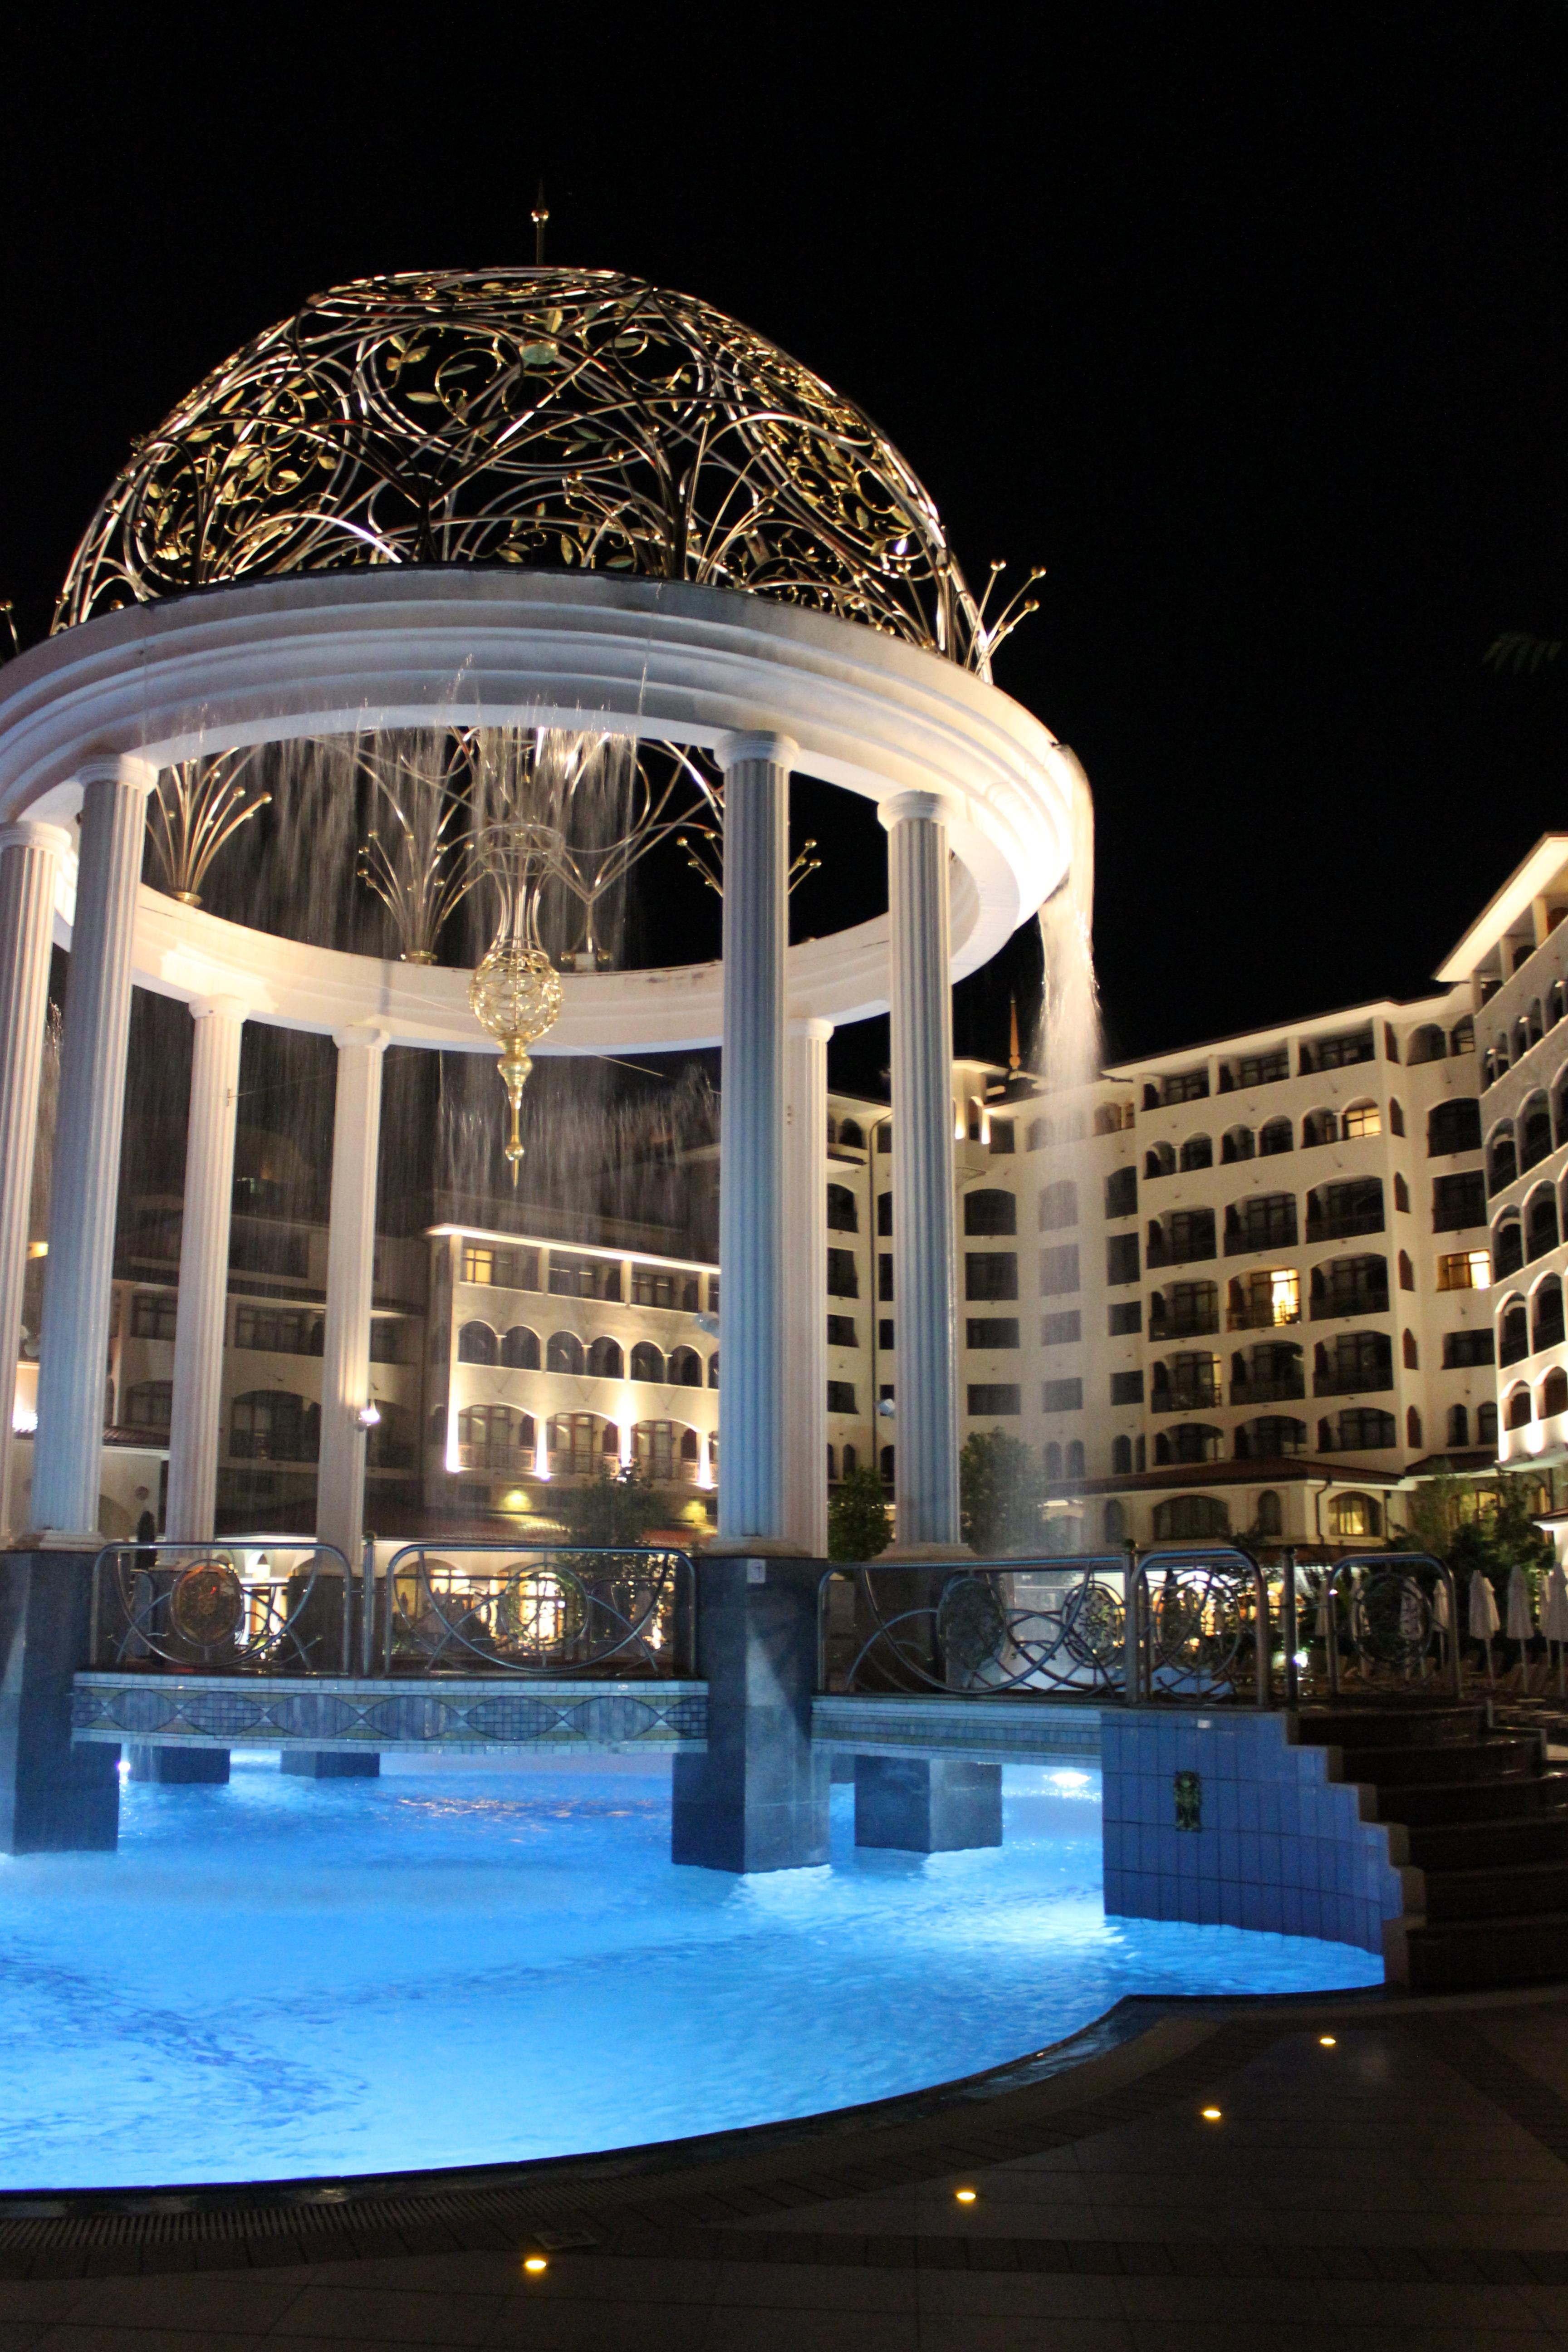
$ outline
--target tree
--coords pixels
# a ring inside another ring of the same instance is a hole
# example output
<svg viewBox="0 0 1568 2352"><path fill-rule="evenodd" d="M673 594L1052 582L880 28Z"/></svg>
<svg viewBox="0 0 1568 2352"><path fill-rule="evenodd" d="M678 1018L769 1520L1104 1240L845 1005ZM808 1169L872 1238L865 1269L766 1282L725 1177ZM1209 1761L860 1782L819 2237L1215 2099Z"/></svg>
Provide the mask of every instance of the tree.
<svg viewBox="0 0 1568 2352"><path fill-rule="evenodd" d="M971 1434L960 1454L962 1531L965 1541L984 1556L1038 1550L1041 1541L1040 1506L1045 1496L1042 1469L1026 1444L998 1430Z"/></svg>
<svg viewBox="0 0 1568 2352"><path fill-rule="evenodd" d="M1489 1480L1466 1479L1443 1470L1420 1483L1412 1493L1407 1511L1408 1531L1392 1549L1421 1549L1446 1559L1461 1589L1478 1568L1487 1574L1498 1591L1500 1606L1505 1601L1507 1580L1515 1565L1524 1568L1534 1584L1552 1568L1555 1555L1552 1539L1535 1525L1537 1496L1534 1480L1524 1475L1502 1473Z"/></svg>
<svg viewBox="0 0 1568 2352"><path fill-rule="evenodd" d="M651 1526L672 1516L674 1508L668 1498L630 1466L614 1475L603 1472L585 1486L563 1490L555 1500L555 1514L573 1540L587 1548L616 1549L638 1544Z"/></svg>
<svg viewBox="0 0 1568 2352"><path fill-rule="evenodd" d="M828 1556L833 1560L863 1561L874 1559L888 1546L892 1527L880 1477L875 1468L867 1464L847 1472L828 1505Z"/></svg>

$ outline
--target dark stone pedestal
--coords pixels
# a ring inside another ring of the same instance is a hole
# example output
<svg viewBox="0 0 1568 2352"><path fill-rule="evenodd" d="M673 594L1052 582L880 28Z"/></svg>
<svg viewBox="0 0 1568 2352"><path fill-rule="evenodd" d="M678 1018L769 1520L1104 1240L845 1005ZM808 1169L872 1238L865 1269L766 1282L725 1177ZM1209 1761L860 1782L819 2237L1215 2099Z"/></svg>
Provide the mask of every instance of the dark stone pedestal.
<svg viewBox="0 0 1568 2352"><path fill-rule="evenodd" d="M811 1713L816 1675L817 1589L826 1563L803 1559L721 1558L698 1561L698 1665L708 1685L706 1755L677 1755L674 1764L671 1860L741 1874L826 1864L829 1851L829 1755L812 1747Z"/></svg>
<svg viewBox="0 0 1568 2352"><path fill-rule="evenodd" d="M131 1780L168 1785L226 1784L230 1778L230 1756L226 1749L136 1743L127 1748Z"/></svg>
<svg viewBox="0 0 1568 2352"><path fill-rule="evenodd" d="M381 1769L380 1753L376 1750L345 1749L313 1750L288 1748L281 1751L280 1769L284 1773L320 1779L379 1777Z"/></svg>
<svg viewBox="0 0 1568 2352"><path fill-rule="evenodd" d="M118 1844L119 1747L97 1744L71 1745L72 1677L89 1664L92 1553L0 1552L0 1853L112 1850Z"/></svg>
<svg viewBox="0 0 1568 2352"><path fill-rule="evenodd" d="M1001 1765L952 1759L861 1756L856 1758L856 1844L931 1853L1002 1844Z"/></svg>

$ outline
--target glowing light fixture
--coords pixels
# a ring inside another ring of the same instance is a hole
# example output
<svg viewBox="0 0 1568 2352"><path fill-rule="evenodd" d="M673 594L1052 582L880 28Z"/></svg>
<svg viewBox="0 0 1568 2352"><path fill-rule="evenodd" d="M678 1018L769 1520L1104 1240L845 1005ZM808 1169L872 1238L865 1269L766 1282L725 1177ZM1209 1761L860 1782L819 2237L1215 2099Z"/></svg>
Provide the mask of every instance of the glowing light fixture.
<svg viewBox="0 0 1568 2352"><path fill-rule="evenodd" d="M1222 2117L1222 2111L1216 2106L1210 2105L1203 2108L1201 2112L1204 2119L1210 2121L1219 2121Z"/></svg>
<svg viewBox="0 0 1568 2352"><path fill-rule="evenodd" d="M546 2257L539 2254L532 2254L524 2258L522 2267L526 2273L536 2274L543 2273L548 2267Z"/></svg>
<svg viewBox="0 0 1568 2352"><path fill-rule="evenodd" d="M955 2190L955 2200L963 2204L973 2204L977 2200L977 2192L969 2187Z"/></svg>
<svg viewBox="0 0 1568 2352"><path fill-rule="evenodd" d="M1331 2034L1320 2035L1320 2046L1326 2048L1331 2048L1337 2046L1337 2038Z"/></svg>
<svg viewBox="0 0 1568 2352"><path fill-rule="evenodd" d="M360 1429L367 1431L378 1425L382 1418L378 1406L373 1402L368 1402L358 1409L355 1415L356 1424Z"/></svg>

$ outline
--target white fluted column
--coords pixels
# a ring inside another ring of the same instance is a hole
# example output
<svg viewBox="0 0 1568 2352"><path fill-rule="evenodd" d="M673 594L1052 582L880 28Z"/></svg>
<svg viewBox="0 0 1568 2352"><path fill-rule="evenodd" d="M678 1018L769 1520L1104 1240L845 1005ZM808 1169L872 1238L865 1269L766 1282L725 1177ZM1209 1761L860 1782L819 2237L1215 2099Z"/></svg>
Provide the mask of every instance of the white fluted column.
<svg viewBox="0 0 1568 2352"><path fill-rule="evenodd" d="M142 859L146 797L155 774L146 763L127 754L85 762L78 882L64 1021L30 1522L39 1544L89 1550L97 1547L105 1391L136 902Z"/></svg>
<svg viewBox="0 0 1568 2352"><path fill-rule="evenodd" d="M897 1357L894 1553L908 1558L952 1556L960 1539L956 1378L954 1180L949 867L944 802L937 793L910 791L881 803L879 814L889 832L895 1314Z"/></svg>
<svg viewBox="0 0 1568 2352"><path fill-rule="evenodd" d="M834 1025L824 1018L801 1018L789 1022L785 1046L784 1265L789 1273L784 1287L784 1414L785 1532L815 1558L826 1558L827 1542L826 1312L823 1287L828 1243L826 1214L827 1045Z"/></svg>
<svg viewBox="0 0 1568 2352"><path fill-rule="evenodd" d="M721 1149L721 1384L719 1534L709 1549L736 1554L798 1551L802 1547L786 1533L784 1407L784 960L787 937L788 783L796 745L780 734L739 734L721 740L715 751L726 774L723 834L723 1033Z"/></svg>
<svg viewBox="0 0 1568 2352"><path fill-rule="evenodd" d="M221 1395L239 1066L246 1005L234 998L192 1001L195 1023L176 1323L165 1533L174 1541L204 1541L215 1533L216 1490L221 1436Z"/></svg>
<svg viewBox="0 0 1568 2352"><path fill-rule="evenodd" d="M365 1431L358 1416L370 1402L370 1343L373 1303L377 1164L384 1034L368 1025L336 1033L337 1061L322 1370L317 1532L321 1540L336 1545L356 1570L363 1534Z"/></svg>
<svg viewBox="0 0 1568 2352"><path fill-rule="evenodd" d="M7 1540L16 1523L11 1495L12 1423L22 1321L26 1262L55 901L60 858L72 845L62 828L25 820L0 829L0 1541Z"/></svg>

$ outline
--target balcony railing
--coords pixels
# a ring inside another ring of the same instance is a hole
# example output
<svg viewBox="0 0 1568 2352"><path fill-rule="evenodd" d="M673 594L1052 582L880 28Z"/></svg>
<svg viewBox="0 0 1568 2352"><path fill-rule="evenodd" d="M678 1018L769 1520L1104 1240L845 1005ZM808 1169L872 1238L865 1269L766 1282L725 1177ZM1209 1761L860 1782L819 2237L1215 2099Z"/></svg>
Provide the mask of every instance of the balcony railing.
<svg viewBox="0 0 1568 2352"><path fill-rule="evenodd" d="M1299 1322L1300 1310L1282 1316L1272 1297L1239 1307L1232 1307L1227 1310L1226 1329L1232 1331L1270 1329Z"/></svg>
<svg viewBox="0 0 1568 2352"><path fill-rule="evenodd" d="M1342 1213L1314 1216L1309 1215L1306 1226L1306 1240L1310 1244L1366 1234L1380 1233L1385 1230L1384 1208L1380 1205Z"/></svg>
<svg viewBox="0 0 1568 2352"><path fill-rule="evenodd" d="M1233 1406L1245 1406L1254 1404L1302 1399L1305 1395L1304 1372L1277 1378L1255 1381L1232 1379L1228 1396Z"/></svg>
<svg viewBox="0 0 1568 2352"><path fill-rule="evenodd" d="M1205 1235L1193 1236L1179 1242L1168 1239L1163 1234L1150 1236L1145 1262L1149 1267L1181 1265L1213 1260L1217 1254L1213 1230Z"/></svg>
<svg viewBox="0 0 1568 2352"><path fill-rule="evenodd" d="M1363 1292L1328 1292L1312 1295L1310 1304L1310 1320L1343 1319L1371 1314L1387 1314L1390 1310L1390 1297L1386 1289Z"/></svg>
<svg viewBox="0 0 1568 2352"><path fill-rule="evenodd" d="M1163 1318L1150 1316L1149 1336L1152 1342L1182 1337L1215 1335L1219 1329L1217 1307L1207 1310L1169 1314Z"/></svg>
<svg viewBox="0 0 1568 2352"><path fill-rule="evenodd" d="M1156 1413L1218 1408L1222 1402L1218 1382L1214 1382L1198 1387L1180 1387L1156 1388L1151 1393L1150 1411Z"/></svg>
<svg viewBox="0 0 1568 2352"><path fill-rule="evenodd" d="M1225 1255L1228 1256L1293 1248L1300 1244L1296 1222L1293 1218L1265 1227L1241 1226L1227 1228L1225 1236Z"/></svg>
<svg viewBox="0 0 1568 2352"><path fill-rule="evenodd" d="M1365 1366L1351 1370L1335 1370L1331 1372L1315 1374L1313 1383L1313 1395L1319 1397L1373 1393L1391 1390L1394 1387L1394 1368L1390 1363L1378 1367Z"/></svg>

